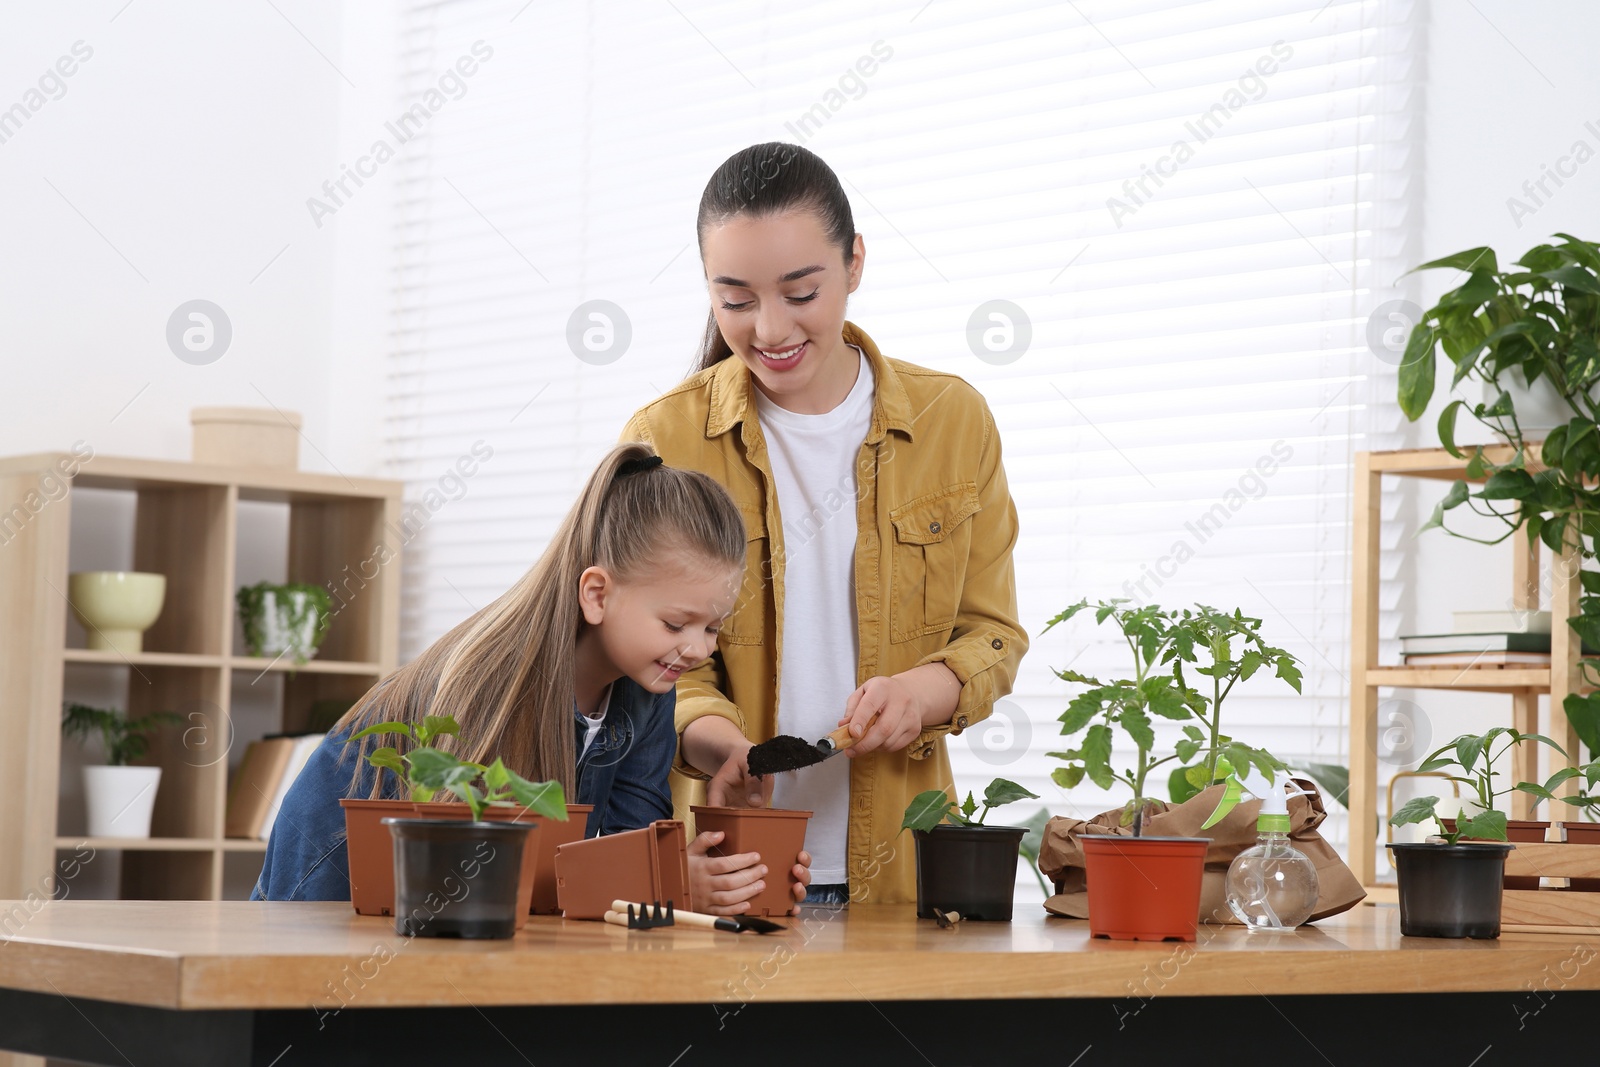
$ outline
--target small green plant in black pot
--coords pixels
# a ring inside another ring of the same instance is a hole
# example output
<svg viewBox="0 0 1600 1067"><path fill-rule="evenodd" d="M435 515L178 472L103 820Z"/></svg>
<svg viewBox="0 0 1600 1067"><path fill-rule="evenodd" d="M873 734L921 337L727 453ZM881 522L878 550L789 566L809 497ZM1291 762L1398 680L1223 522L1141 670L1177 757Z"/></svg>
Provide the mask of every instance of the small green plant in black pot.
<svg viewBox="0 0 1600 1067"><path fill-rule="evenodd" d="M944 790L928 790L913 798L904 815L902 830L911 829L915 839L919 918L939 918L938 913L954 913L967 920L1011 921L1019 847L1029 827L988 826L983 823L991 809L1023 799L1038 799L1038 795L1007 779L995 778L986 788L981 810L971 791L959 806Z"/></svg>
<svg viewBox="0 0 1600 1067"><path fill-rule="evenodd" d="M1560 768L1543 783L1520 783L1502 790L1494 788L1494 764L1515 746L1530 741L1544 744L1566 755L1557 743L1543 735L1498 726L1481 735L1462 735L1429 755L1417 769L1420 774L1455 768L1448 780L1469 787L1471 794L1454 820L1438 813L1439 796L1414 797L1389 819L1394 826L1434 821L1440 830L1435 839L1420 843L1390 843L1399 884L1399 909L1403 936L1488 939L1499 937L1505 858L1514 846L1508 842L1508 818L1496 805L1498 798L1516 789L1541 799L1554 799L1554 789L1583 772L1574 768ZM1547 823L1538 823L1530 840L1542 840ZM1497 749L1494 744L1503 737L1506 742Z"/></svg>

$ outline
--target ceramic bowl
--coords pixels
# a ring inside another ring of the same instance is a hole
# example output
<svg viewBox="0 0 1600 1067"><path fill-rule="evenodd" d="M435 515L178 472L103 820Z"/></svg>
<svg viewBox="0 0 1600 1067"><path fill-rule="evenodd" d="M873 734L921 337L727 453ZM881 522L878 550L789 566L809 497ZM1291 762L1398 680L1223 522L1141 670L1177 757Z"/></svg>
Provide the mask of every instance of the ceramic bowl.
<svg viewBox="0 0 1600 1067"><path fill-rule="evenodd" d="M69 600L76 616L87 632L87 647L92 650L117 651L127 656L142 652L142 635L158 618L162 609L166 587L166 577L161 574L115 571L73 573L69 578Z"/></svg>

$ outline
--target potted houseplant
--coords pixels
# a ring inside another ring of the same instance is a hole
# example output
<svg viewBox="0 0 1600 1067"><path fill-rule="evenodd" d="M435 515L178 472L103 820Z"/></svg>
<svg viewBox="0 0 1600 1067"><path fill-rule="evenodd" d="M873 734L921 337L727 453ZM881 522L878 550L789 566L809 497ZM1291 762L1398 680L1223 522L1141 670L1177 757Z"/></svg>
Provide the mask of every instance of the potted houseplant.
<svg viewBox="0 0 1600 1067"><path fill-rule="evenodd" d="M469 843L474 850L494 832L467 828L478 822L510 822L522 828L521 838L540 824L525 813L563 822L568 817L561 785L555 782L533 783L510 771L499 759L487 766L459 759L435 745L436 738L460 734L456 720L449 716L426 716L420 724L389 722L373 724L350 735L346 744L372 736L393 735L410 742L403 753L393 746L379 747L366 756L372 767L393 772L405 787L406 800L347 798L340 801L346 815L347 849L353 905L359 914L395 914L397 933L432 931L433 935L494 936L463 931L496 928L473 923L461 930L448 920L419 924L401 898L399 869L411 854L425 864L427 851L448 847L450 839ZM537 864L537 849L520 850L515 865L520 875L513 883L518 927L530 911ZM458 832L452 837L393 823L413 817L451 823ZM460 798L460 807L432 808L435 798L446 794ZM416 844L399 847L402 838Z"/></svg>
<svg viewBox="0 0 1600 1067"><path fill-rule="evenodd" d="M182 717L172 712L158 712L130 719L123 711L70 703L65 706L63 734L83 741L98 734L105 748L105 764L82 768L88 815L88 837L148 838L161 770L160 766L136 766L132 763L144 757L151 737L164 726L182 724Z"/></svg>
<svg viewBox="0 0 1600 1067"><path fill-rule="evenodd" d="M1301 678L1293 656L1261 641L1259 620L1198 605L1196 610L1166 611L1155 605L1133 606L1123 598L1094 604L1096 623L1114 622L1132 655L1133 677L1104 681L1069 669L1054 672L1063 680L1087 686L1060 717L1063 736L1085 735L1077 748L1048 754L1067 763L1051 773L1055 783L1071 789L1085 778L1104 789L1125 785L1133 794L1122 810L1121 823L1130 833L1079 836L1084 861L1091 936L1139 940L1196 939L1208 837L1149 837L1144 824L1157 801L1147 792L1150 775L1164 764L1180 761L1184 780L1199 788L1256 767L1269 777L1287 768L1271 754L1233 739L1222 730L1221 707L1234 686L1268 665L1298 692ZM1152 717L1183 723L1183 737L1168 755L1155 756L1156 739ZM1118 768L1112 761L1113 737L1121 731L1134 746L1134 765ZM1048 623L1046 631L1092 606L1085 599L1063 611ZM1190 675L1210 681L1210 694L1189 684L1184 665Z"/></svg>
<svg viewBox="0 0 1600 1067"><path fill-rule="evenodd" d="M263 581L251 586L241 587L235 596L247 647L252 656L276 659L287 654L297 664L303 664L315 655L331 621L331 601L327 590L320 586L307 583L276 584Z"/></svg>
<svg viewBox="0 0 1600 1067"><path fill-rule="evenodd" d="M936 912L957 912L963 919L1011 921L1019 850L1028 826L987 826L984 820L991 809L1026 798L1038 799L1038 795L1007 779L995 778L986 788L981 812L971 791L959 806L944 790L928 790L915 796L904 814L901 831L912 830L916 848L917 912L919 918L936 918Z"/></svg>
<svg viewBox="0 0 1600 1067"><path fill-rule="evenodd" d="M1499 936L1505 855L1515 846L1508 843L1508 816L1495 807L1497 798L1512 790L1494 788L1494 762L1515 745L1534 740L1562 752L1559 745L1545 736L1499 726L1481 735L1462 735L1429 755L1418 768L1418 774L1454 768L1459 772L1447 775L1448 780L1469 787L1471 794L1453 820L1438 813L1439 796L1414 797L1389 819L1396 827L1433 820L1440 829L1435 841L1390 844L1398 877L1401 930L1407 936L1492 939ZM1554 789L1580 772L1575 768L1560 768L1544 783L1517 783L1513 788L1542 799L1554 798ZM1542 841L1547 823L1531 823L1519 830L1525 840ZM1493 746L1501 737L1506 741L1497 751Z"/></svg>
<svg viewBox="0 0 1600 1067"><path fill-rule="evenodd" d="M720 831L725 836L708 854L719 856L759 853L770 871L790 871L786 877L767 878L766 887L749 901L748 915L793 915L797 907L792 888L797 882L792 872L804 844L811 811L771 808L741 808L695 805L690 808L695 817L697 832Z"/></svg>
<svg viewBox="0 0 1600 1067"><path fill-rule="evenodd" d="M1519 259L1514 270L1501 270L1492 248L1474 248L1415 267L1467 271L1467 277L1424 312L1410 334L1398 378L1398 400L1403 413L1414 422L1426 409L1434 391L1438 350L1453 364L1452 389L1469 380L1481 385L1489 399L1476 403L1454 398L1440 411L1437 428L1441 445L1455 457L1468 460L1464 479L1453 482L1422 529L1437 527L1464 539L1496 544L1520 528L1555 552L1576 548L1581 566L1594 559L1600 527L1600 359L1600 246L1560 233L1560 243L1536 245ZM1585 647L1600 648L1600 571L1580 569L1579 613L1566 621ZM1464 411L1511 449L1505 463L1492 462L1481 445L1457 446L1457 424ZM1504 524L1504 532L1492 538L1471 537L1447 526L1447 512L1463 507ZM1593 730L1600 730L1600 694L1568 696L1563 708L1576 724L1582 716ZM1579 661L1587 686L1600 685L1600 671L1593 662ZM1528 439L1530 421L1552 423L1541 442ZM1526 415L1536 402L1557 413L1553 418Z"/></svg>

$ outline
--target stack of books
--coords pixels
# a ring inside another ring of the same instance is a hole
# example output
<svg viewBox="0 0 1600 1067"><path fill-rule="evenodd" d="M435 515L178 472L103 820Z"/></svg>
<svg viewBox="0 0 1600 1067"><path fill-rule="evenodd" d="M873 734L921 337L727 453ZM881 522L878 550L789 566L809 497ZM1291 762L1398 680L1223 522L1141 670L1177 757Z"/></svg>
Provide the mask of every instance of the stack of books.
<svg viewBox="0 0 1600 1067"><path fill-rule="evenodd" d="M224 835L229 838L268 840L279 809L291 786L311 755L327 735L320 733L298 735L271 735L250 743L230 784L226 808Z"/></svg>
<svg viewBox="0 0 1600 1067"><path fill-rule="evenodd" d="M1547 611L1460 611L1453 613L1453 633L1406 635L1401 636L1403 662L1409 666L1499 666L1508 665L1549 666L1551 659L1551 613Z"/></svg>

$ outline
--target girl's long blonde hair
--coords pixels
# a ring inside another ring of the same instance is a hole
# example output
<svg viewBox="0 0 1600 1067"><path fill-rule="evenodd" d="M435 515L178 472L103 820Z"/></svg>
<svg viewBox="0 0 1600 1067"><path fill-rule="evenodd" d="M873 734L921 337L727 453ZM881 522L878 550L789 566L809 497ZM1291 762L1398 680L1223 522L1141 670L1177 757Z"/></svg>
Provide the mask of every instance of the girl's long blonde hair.
<svg viewBox="0 0 1600 1067"><path fill-rule="evenodd" d="M540 558L506 593L453 628L414 660L375 685L334 725L333 734L387 720L420 724L425 714L452 715L460 726L459 736L438 738L435 744L473 762L488 763L498 756L511 769L531 780L558 780L575 803L574 663L577 639L585 623L578 602L579 575L590 566L601 566L620 581L637 576L671 550L741 569L746 559L743 521L728 491L704 473L662 466L649 445L628 442L612 450L600 464ZM357 794L369 748L397 742L391 736L361 739L349 791ZM369 795L381 796L383 775L378 774ZM403 737L395 746L405 752Z"/></svg>

